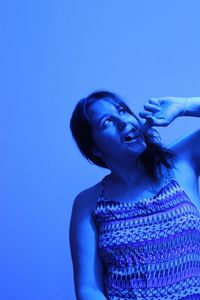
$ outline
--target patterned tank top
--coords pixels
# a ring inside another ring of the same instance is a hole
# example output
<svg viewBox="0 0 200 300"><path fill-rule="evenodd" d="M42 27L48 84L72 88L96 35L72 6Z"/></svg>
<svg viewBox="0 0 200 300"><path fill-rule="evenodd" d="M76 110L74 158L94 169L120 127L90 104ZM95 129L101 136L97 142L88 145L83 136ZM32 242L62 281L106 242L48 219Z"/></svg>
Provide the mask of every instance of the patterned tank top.
<svg viewBox="0 0 200 300"><path fill-rule="evenodd" d="M110 300L135 299L157 300L200 299L200 214L198 210L177 182L175 178L169 176L160 190L153 197L140 200L136 202L121 202L105 198L104 193L106 175L102 181L102 191L97 203L94 214L96 223L98 230L98 245L100 254L105 264L105 273L104 280L106 297Z"/></svg>

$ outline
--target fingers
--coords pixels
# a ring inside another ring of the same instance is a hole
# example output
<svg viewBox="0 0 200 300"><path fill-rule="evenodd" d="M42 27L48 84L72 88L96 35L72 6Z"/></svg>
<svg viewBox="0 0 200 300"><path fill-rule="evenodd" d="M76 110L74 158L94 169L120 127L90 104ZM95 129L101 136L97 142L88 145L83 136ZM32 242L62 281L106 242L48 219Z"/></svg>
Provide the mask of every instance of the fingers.
<svg viewBox="0 0 200 300"><path fill-rule="evenodd" d="M154 115L159 112L161 111L161 107L158 99L154 98L151 98L148 103L144 105L144 110L139 113L140 117L145 118L149 117L150 116Z"/></svg>
<svg viewBox="0 0 200 300"><path fill-rule="evenodd" d="M151 114L153 113L146 111L141 111L140 113L139 111L139 116L143 118L147 118L153 115Z"/></svg>
<svg viewBox="0 0 200 300"><path fill-rule="evenodd" d="M138 128L134 135L135 135L135 137L140 135L147 130L152 127L152 121L151 120L147 120L142 126Z"/></svg>
<svg viewBox="0 0 200 300"><path fill-rule="evenodd" d="M160 106L160 102L158 98L150 98L149 103L154 104L158 106Z"/></svg>
<svg viewBox="0 0 200 300"><path fill-rule="evenodd" d="M155 118L157 117L152 115L147 117L147 123L148 121L151 125L152 126L162 126L164 127L168 125L169 123L164 117L160 118Z"/></svg>
<svg viewBox="0 0 200 300"><path fill-rule="evenodd" d="M148 103L144 105L144 110L139 112L139 116L142 118L146 119L146 122L137 130L135 134L136 136L141 134L147 130L151 127L156 126L167 126L169 123L165 117L163 115L161 106L162 103L161 98L153 98L149 99Z"/></svg>
<svg viewBox="0 0 200 300"><path fill-rule="evenodd" d="M151 115L144 117L146 118L146 122L142 125L141 126L135 133L135 136L141 135L142 134L149 129L154 126L159 126L157 127L161 126L164 127L168 125L170 123L164 118L157 118L151 114Z"/></svg>
<svg viewBox="0 0 200 300"><path fill-rule="evenodd" d="M155 104L148 103L144 105L144 109L151 112L156 113L154 112L158 112L162 109L161 108L160 106Z"/></svg>

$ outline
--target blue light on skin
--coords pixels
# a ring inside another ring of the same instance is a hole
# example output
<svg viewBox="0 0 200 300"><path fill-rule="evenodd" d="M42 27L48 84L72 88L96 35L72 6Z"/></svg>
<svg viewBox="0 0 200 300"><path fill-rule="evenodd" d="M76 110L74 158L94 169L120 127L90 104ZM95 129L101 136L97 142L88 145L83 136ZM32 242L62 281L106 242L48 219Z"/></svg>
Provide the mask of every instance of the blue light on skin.
<svg viewBox="0 0 200 300"><path fill-rule="evenodd" d="M133 126L139 127L138 122L135 117L123 109L105 100L99 100L92 103L88 108L88 115L93 129L92 131L94 140L97 146L94 152L95 155L100 157L107 163L111 162L119 164L129 164L131 160L133 162L137 157L143 153L146 148L146 145L142 133L139 138L132 143L126 143L124 139L124 133L133 128Z"/></svg>
<svg viewBox="0 0 200 300"><path fill-rule="evenodd" d="M152 121L148 119L147 120L143 125L138 128L134 134L135 137L141 136L143 133L152 127Z"/></svg>

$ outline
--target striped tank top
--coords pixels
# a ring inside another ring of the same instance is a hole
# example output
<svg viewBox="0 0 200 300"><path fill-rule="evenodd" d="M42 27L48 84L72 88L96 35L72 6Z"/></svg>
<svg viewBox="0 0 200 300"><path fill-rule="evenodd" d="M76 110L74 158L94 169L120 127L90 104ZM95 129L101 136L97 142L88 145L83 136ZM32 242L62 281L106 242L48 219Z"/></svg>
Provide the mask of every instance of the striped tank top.
<svg viewBox="0 0 200 300"><path fill-rule="evenodd" d="M94 215L98 231L98 243L99 251L105 266L104 282L105 288L105 293L108 300L136 299L157 300L200 299L200 214L198 210L180 186L174 177L168 177L163 186L153 197L140 200L136 202L121 202L105 198L104 193L106 175L102 181L102 191L97 203Z"/></svg>

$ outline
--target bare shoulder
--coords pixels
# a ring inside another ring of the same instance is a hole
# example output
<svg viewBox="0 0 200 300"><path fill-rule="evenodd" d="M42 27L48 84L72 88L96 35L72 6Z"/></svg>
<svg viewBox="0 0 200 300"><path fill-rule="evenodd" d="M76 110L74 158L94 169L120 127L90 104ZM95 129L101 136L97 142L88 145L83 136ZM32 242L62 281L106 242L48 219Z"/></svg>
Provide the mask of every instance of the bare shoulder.
<svg viewBox="0 0 200 300"><path fill-rule="evenodd" d="M91 239L93 239L94 238L93 233L95 233L96 229L96 227L94 219L94 213L95 207L97 200L97 192L99 183L95 185L82 191L75 197L72 210L70 224L70 233L71 243L73 244L75 240L80 245L81 245L80 241L83 239L87 238L88 239L90 234ZM82 244L81 248L84 246Z"/></svg>
<svg viewBox="0 0 200 300"><path fill-rule="evenodd" d="M73 204L70 223L70 234L73 241L74 241L74 236L76 236L76 238L80 240L83 238L88 237L88 233L91 232L92 237L92 232L96 232L96 226L94 217L94 213L96 205L98 198L98 194L101 187L101 183L98 183L80 192L75 198Z"/></svg>
<svg viewBox="0 0 200 300"><path fill-rule="evenodd" d="M94 210L99 196L101 191L101 181L94 185L80 192L75 198L73 204L73 211L76 211L80 213L92 213Z"/></svg>
<svg viewBox="0 0 200 300"><path fill-rule="evenodd" d="M176 154L179 161L183 161L189 165L193 169L195 173L199 176L200 172L200 128L192 133L184 136L176 140L171 144L168 147Z"/></svg>

